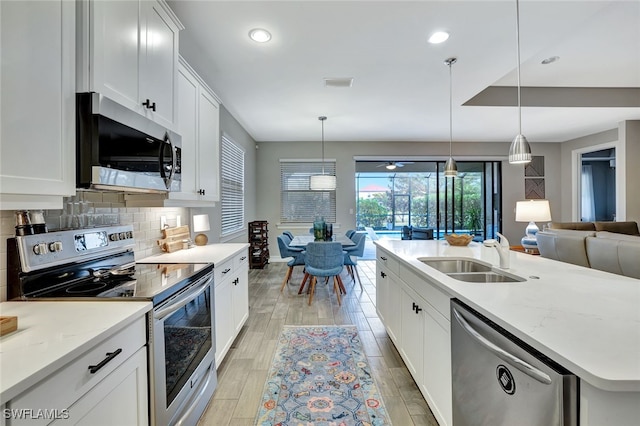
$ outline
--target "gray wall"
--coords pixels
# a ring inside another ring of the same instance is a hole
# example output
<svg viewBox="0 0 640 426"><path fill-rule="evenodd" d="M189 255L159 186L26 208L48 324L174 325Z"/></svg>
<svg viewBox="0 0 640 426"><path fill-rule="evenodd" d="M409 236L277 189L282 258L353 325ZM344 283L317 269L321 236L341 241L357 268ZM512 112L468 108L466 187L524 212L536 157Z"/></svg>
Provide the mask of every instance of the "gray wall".
<svg viewBox="0 0 640 426"><path fill-rule="evenodd" d="M435 143L401 142L325 142L325 159L336 159L337 181L337 232L341 233L348 229L355 227L355 156L398 156L444 159L448 156L449 147L447 142ZM280 159L320 159L320 144L315 142L296 143L292 142L258 142L257 165L257 197L256 204L260 207L259 218L269 222L272 235L277 235L285 229L290 229L299 234L306 233L309 225L304 225L297 228L285 225L279 227L280 201ZM453 149L454 157L459 160L478 160L503 159L503 231L512 244L517 244L524 234L525 223L516 223L514 210L516 201L524 199L524 165L510 165L506 160L510 143L454 143ZM532 144L533 154L545 156L545 166L546 196L550 200L553 218L560 216L560 144L556 143ZM455 156L456 152L464 152L465 156Z"/></svg>

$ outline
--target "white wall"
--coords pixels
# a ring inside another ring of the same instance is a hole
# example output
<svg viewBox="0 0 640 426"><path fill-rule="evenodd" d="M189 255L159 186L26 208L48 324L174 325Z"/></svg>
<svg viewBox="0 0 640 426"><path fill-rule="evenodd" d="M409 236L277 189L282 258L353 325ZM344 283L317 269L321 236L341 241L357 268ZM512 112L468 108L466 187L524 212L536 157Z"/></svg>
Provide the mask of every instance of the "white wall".
<svg viewBox="0 0 640 426"><path fill-rule="evenodd" d="M337 181L337 224L339 233L355 227L355 156L415 156L445 159L449 151L448 142L436 143L402 142L325 142L325 159L336 159ZM258 143L257 164L257 194L258 218L269 222L272 236L278 235L287 226L278 228L280 209L280 159L320 159L320 142L295 143L291 142L267 142ZM460 160L481 159L504 159L502 168L503 180L503 230L511 243L516 244L524 234L525 223L515 223L514 207L516 201L524 199L524 165L510 165L506 160L510 143L504 143L454 143L453 149L454 157ZM560 144L556 143L532 144L532 154L545 156L546 197L550 200L553 218L560 216ZM297 233L305 233L308 225L299 228Z"/></svg>

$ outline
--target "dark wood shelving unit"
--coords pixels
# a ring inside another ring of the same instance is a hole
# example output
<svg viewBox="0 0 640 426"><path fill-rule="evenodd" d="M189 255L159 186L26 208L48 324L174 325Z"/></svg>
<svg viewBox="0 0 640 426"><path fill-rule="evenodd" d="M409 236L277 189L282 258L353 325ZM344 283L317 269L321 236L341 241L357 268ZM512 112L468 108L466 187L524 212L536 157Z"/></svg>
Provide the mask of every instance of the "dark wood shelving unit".
<svg viewBox="0 0 640 426"><path fill-rule="evenodd" d="M248 223L248 241L250 245L249 248L249 265L251 269L263 269L268 263L269 258L268 237L268 221L254 221Z"/></svg>

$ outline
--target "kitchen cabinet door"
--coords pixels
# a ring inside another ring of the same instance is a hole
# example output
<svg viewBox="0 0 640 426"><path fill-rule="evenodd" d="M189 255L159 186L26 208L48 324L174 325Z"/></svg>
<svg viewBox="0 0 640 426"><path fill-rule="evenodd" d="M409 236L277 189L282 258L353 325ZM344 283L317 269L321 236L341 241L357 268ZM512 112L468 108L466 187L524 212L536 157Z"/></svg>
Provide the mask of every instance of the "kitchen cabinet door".
<svg viewBox="0 0 640 426"><path fill-rule="evenodd" d="M178 131L182 137L182 171L181 192L169 192L169 199L164 203L168 206L177 205L184 207L193 207L212 206L219 198L219 103L217 98L184 59L180 58L178 81Z"/></svg>
<svg viewBox="0 0 640 426"><path fill-rule="evenodd" d="M451 367L450 321L444 317L427 302L424 306L425 310L424 345L424 380L418 384L426 398L433 413L440 425L452 425L452 402Z"/></svg>
<svg viewBox="0 0 640 426"><path fill-rule="evenodd" d="M75 3L66 1L28 2L19 1L13 2L1 1L0 6L0 61L2 65L0 85L0 203L4 209L62 208L62 196L74 195L75 189Z"/></svg>
<svg viewBox="0 0 640 426"><path fill-rule="evenodd" d="M248 292L248 266L247 255L242 255L237 258L238 264L237 273L234 284L233 299L233 313L235 336L239 333L249 317Z"/></svg>
<svg viewBox="0 0 640 426"><path fill-rule="evenodd" d="M82 47L79 64L79 72L83 74L79 79L78 90L98 92L172 130L176 130L178 58L178 36L182 26L165 2L161 0L147 0L99 1L90 0L81 3L82 17L84 21L80 27L81 40L87 47Z"/></svg>
<svg viewBox="0 0 640 426"><path fill-rule="evenodd" d="M233 310L233 283L231 279L224 279L219 283L215 282L215 331L216 353L215 357L216 361L216 366L220 366L234 339Z"/></svg>
<svg viewBox="0 0 640 426"><path fill-rule="evenodd" d="M410 288L406 284L402 283L402 305L399 312L401 319L402 330L400 352L408 369L418 384L422 381L424 364L424 348L423 344L424 340L425 314L425 308L426 302L420 297Z"/></svg>

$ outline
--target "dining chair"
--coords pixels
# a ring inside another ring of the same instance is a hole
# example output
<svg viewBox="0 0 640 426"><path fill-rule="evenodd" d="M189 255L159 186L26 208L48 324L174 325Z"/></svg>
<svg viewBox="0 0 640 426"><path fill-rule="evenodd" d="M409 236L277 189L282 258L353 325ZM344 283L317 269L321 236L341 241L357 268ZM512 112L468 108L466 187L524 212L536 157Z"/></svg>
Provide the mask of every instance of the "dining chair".
<svg viewBox="0 0 640 426"><path fill-rule="evenodd" d="M311 305L314 295L316 282L318 277L326 278L333 277L333 284L339 306L341 303L341 292L345 290L340 277L344 262L344 253L341 242L310 242L307 246L305 252L305 279L308 274L311 278L309 290L310 295L308 304ZM299 291L300 295L304 286L304 280Z"/></svg>
<svg viewBox="0 0 640 426"><path fill-rule="evenodd" d="M352 239L352 237L356 232L355 230L351 229L350 229L345 232L345 236L350 239Z"/></svg>
<svg viewBox="0 0 640 426"><path fill-rule="evenodd" d="M284 259L290 257L294 257L287 262L288 269L282 284L280 291L282 292L285 286L289 281L291 277L293 270L295 266L305 266L305 255L303 249L299 249L290 247L287 241L288 237L284 236L277 236L278 245L280 252L280 256Z"/></svg>
<svg viewBox="0 0 640 426"><path fill-rule="evenodd" d="M355 233L352 238L356 246L349 247L345 247L343 250L346 252L344 256L344 264L347 268L347 269L355 285L355 280L356 276L362 291L363 287L359 275L357 267L357 258L364 256L364 251L366 240L367 234L361 233ZM355 270L355 276L353 275Z"/></svg>
<svg viewBox="0 0 640 426"><path fill-rule="evenodd" d="M292 232L288 231L283 231L283 234L287 236L292 240L294 239L294 234L293 236Z"/></svg>

